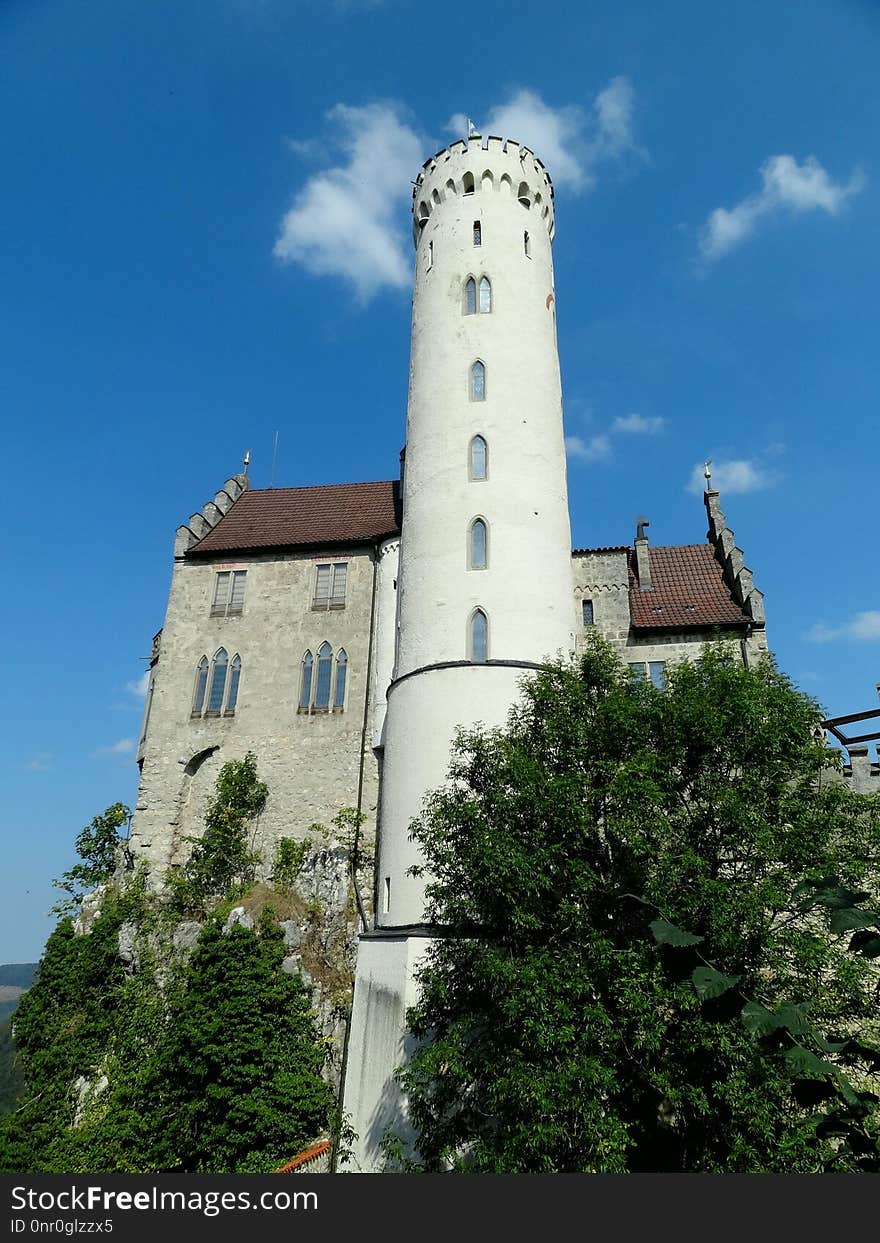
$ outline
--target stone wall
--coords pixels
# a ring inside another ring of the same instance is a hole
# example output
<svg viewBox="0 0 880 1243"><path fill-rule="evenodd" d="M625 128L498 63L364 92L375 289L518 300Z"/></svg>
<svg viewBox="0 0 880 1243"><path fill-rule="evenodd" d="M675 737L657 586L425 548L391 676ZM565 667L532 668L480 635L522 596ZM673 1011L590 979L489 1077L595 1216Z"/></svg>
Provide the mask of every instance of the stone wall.
<svg viewBox="0 0 880 1243"><path fill-rule="evenodd" d="M183 862L189 849L183 838L201 834L204 805L223 763L251 751L257 755L259 776L269 785L269 799L255 831L255 843L269 866L274 843L281 836L304 836L313 822L328 823L342 806L356 806L362 760L365 837L374 834L378 771L368 736L364 746L364 723L373 578L373 550L354 547L345 552L251 555L225 560L178 559L175 564L166 617L153 670L149 719L141 750L142 772L131 836L131 853L160 874L169 864ZM344 711L309 714L298 711L303 654L308 648L314 657L325 640L336 653L343 646L348 658ZM192 716L197 666L202 655L210 661L221 646L243 663L234 716ZM348 563L345 608L326 611L312 609L317 562ZM232 568L248 572L241 616L211 617L216 573Z"/></svg>

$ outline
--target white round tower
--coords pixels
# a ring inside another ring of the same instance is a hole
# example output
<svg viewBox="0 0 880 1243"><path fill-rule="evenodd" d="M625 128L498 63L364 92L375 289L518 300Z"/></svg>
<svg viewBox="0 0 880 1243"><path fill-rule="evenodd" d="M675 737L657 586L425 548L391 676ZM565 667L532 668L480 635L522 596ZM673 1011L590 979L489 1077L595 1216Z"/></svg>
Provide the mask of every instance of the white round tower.
<svg viewBox="0 0 880 1243"><path fill-rule="evenodd" d="M344 1107L357 1135L349 1170L383 1169L382 1140L388 1132L413 1142L395 1071L409 1053L405 1011L416 999L415 971L436 931L424 926L424 882L407 874L421 860L408 832L426 793L444 784L457 726L501 726L519 694L519 681L542 662L574 647L574 606L551 247L554 228L553 189L544 167L529 150L509 141L473 135L428 159L416 182L413 202L416 261L402 525L397 583L396 650L384 721L377 711L374 725L383 732L375 927L360 937L345 1076ZM379 611L382 632L392 623L390 608Z"/></svg>
<svg viewBox="0 0 880 1243"><path fill-rule="evenodd" d="M406 875L419 858L407 832L426 792L444 783L457 725L503 725L524 673L574 646L572 573L551 245L554 228L553 189L544 166L528 149L498 138L474 135L427 160L415 184L413 203L416 261L397 617L397 652L386 717L379 848L377 924L386 928L417 924L423 919L423 882Z"/></svg>

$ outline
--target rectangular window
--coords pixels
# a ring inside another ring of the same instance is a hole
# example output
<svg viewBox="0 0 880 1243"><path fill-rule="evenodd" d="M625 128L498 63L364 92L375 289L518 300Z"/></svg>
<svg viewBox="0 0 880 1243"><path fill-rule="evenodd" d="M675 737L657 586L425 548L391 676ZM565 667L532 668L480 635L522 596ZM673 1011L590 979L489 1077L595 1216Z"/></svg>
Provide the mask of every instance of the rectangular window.
<svg viewBox="0 0 880 1243"><path fill-rule="evenodd" d="M593 602L589 599L583 599L582 604L583 626L587 627L594 624L594 619Z"/></svg>
<svg viewBox="0 0 880 1243"><path fill-rule="evenodd" d="M629 668L633 680L649 680L656 689L664 691L666 683L666 662L660 661L653 662L629 662Z"/></svg>
<svg viewBox="0 0 880 1243"><path fill-rule="evenodd" d="M215 589L211 612L211 616L233 616L242 614L245 591L246 571L221 571L215 575Z"/></svg>
<svg viewBox="0 0 880 1243"><path fill-rule="evenodd" d="M317 610L340 609L345 607L345 602L347 571L347 563L336 563L334 564L319 564L316 569L315 591L312 608Z"/></svg>

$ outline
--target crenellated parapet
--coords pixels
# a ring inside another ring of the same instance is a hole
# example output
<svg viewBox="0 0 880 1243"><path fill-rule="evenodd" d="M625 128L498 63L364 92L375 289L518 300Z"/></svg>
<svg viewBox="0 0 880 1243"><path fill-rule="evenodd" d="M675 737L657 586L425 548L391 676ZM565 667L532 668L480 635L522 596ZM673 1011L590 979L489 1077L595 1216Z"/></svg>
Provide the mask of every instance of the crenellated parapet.
<svg viewBox="0 0 880 1243"><path fill-rule="evenodd" d="M473 134L466 140L461 140L440 151L425 162L414 184L413 199L413 231L416 248L423 229L433 212L451 199L488 194L502 195L519 204L531 217L543 220L552 241L555 232L554 193L551 179L541 160L528 148L511 139Z"/></svg>
<svg viewBox="0 0 880 1243"><path fill-rule="evenodd" d="M188 521L177 528L175 539L174 555L176 559L182 558L196 544L208 534L239 498L249 487L249 480L246 474L240 473L227 479L220 491L215 494L214 498L206 503L200 512L193 513Z"/></svg>
<svg viewBox="0 0 880 1243"><path fill-rule="evenodd" d="M736 544L733 531L729 528L720 504L720 493L713 490L706 490L704 497L709 523L708 538L714 547L716 558L723 568L725 581L734 599L751 618L756 627L765 627L764 595L755 586L751 570L745 565L743 552Z"/></svg>

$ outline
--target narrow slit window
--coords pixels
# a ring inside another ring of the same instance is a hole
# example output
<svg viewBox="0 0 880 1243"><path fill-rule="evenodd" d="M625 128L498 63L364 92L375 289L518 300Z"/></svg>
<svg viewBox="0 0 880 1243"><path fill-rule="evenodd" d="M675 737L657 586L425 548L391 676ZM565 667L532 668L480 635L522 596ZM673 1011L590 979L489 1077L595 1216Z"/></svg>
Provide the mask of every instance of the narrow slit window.
<svg viewBox="0 0 880 1243"><path fill-rule="evenodd" d="M478 220L473 222L473 246L481 246L481 222Z"/></svg>
<svg viewBox="0 0 880 1243"><path fill-rule="evenodd" d="M387 875L384 879L383 894L383 913L387 914L390 910L391 886L391 877Z"/></svg>
<svg viewBox="0 0 880 1243"><path fill-rule="evenodd" d="M471 399L475 401L481 401L485 400L486 379L485 374L485 366L481 361L477 360L473 364L471 368Z"/></svg>
<svg viewBox="0 0 880 1243"><path fill-rule="evenodd" d="M433 266L433 262L434 242L429 242L426 259L426 270L430 270Z"/></svg>
<svg viewBox="0 0 880 1243"><path fill-rule="evenodd" d="M314 703L314 709L319 710L329 710L330 702L331 680L333 659L332 654L332 649L329 643L325 642L318 650L317 670Z"/></svg>
<svg viewBox="0 0 880 1243"><path fill-rule="evenodd" d="M476 283L474 278L469 278L466 283L465 288L465 314L472 314L476 313Z"/></svg>
<svg viewBox="0 0 880 1243"><path fill-rule="evenodd" d="M299 706L301 710L308 710L311 699L311 691L313 668L313 657L311 651L308 649L303 658L302 665L300 695Z"/></svg>
<svg viewBox="0 0 880 1243"><path fill-rule="evenodd" d="M486 439L478 435L471 440L470 447L470 479L480 481L487 479L487 467L488 451Z"/></svg>
<svg viewBox="0 0 880 1243"><path fill-rule="evenodd" d="M207 709L207 714L219 716L223 703L228 667L228 654L224 648L220 648L214 657Z"/></svg>
<svg viewBox="0 0 880 1243"><path fill-rule="evenodd" d="M208 679L209 663L206 656L202 656L197 667L195 690L193 699L192 712L193 715L201 715L204 705Z"/></svg>
<svg viewBox="0 0 880 1243"><path fill-rule="evenodd" d="M476 663L485 663L488 659L488 620L486 614L480 609L476 609L472 616L470 623L470 659Z"/></svg>
<svg viewBox="0 0 880 1243"><path fill-rule="evenodd" d="M524 252L527 257L531 257L531 248L529 232L525 230L524 235Z"/></svg>
<svg viewBox="0 0 880 1243"><path fill-rule="evenodd" d="M477 518L471 523L469 542L469 568L473 570L482 570L487 568L487 548L488 538L487 525L483 519Z"/></svg>
<svg viewBox="0 0 880 1243"><path fill-rule="evenodd" d="M236 653L230 666L229 681L229 686L225 710L225 715L234 715L236 707L241 671L241 662L240 658Z"/></svg>
<svg viewBox="0 0 880 1243"><path fill-rule="evenodd" d="M347 656L344 649L339 649L336 660L336 676L335 680L333 704L334 711L340 711L344 710L347 669Z"/></svg>
<svg viewBox="0 0 880 1243"><path fill-rule="evenodd" d="M593 603L591 599L583 599L582 604L582 608L583 624L585 628L594 624L594 616Z"/></svg>
<svg viewBox="0 0 880 1243"><path fill-rule="evenodd" d="M479 305L481 313L489 313L492 309L492 303L491 284L488 278L484 276L481 278L479 288Z"/></svg>

